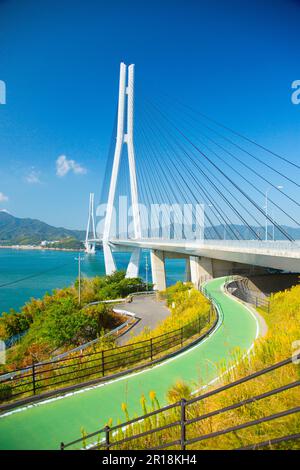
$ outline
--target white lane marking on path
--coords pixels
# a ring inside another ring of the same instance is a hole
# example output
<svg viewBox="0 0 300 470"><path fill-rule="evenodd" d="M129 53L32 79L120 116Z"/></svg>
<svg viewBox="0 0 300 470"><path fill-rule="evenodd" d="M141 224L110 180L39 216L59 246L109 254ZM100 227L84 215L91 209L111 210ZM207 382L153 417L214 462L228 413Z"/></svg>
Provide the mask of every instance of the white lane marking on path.
<svg viewBox="0 0 300 470"><path fill-rule="evenodd" d="M204 390L214 383L221 379L224 375L229 373L232 370L237 367L240 362L246 358L254 347L254 342L252 344L245 354L241 357L240 361L238 361L221 374L209 382L205 385L196 390L191 393L193 395ZM250 308L238 299L231 295L225 288L228 283L225 282L221 287L222 292L234 301L240 304L248 310L251 314L255 320L256 324L256 336L254 341L258 338L260 331L260 325L257 318ZM79 449L81 450L87 450L94 447L98 442L94 442L89 444L84 448ZM222 324L222 318L223 314L219 310L219 320L221 319ZM128 426L123 426L125 427L121 429L124 431L126 430ZM105 438L103 438L100 442L104 442ZM218 304L214 306L218 309ZM204 344L205 340L204 341L199 344ZM139 422L143 422L143 418ZM118 432L115 431L114 435Z"/></svg>
<svg viewBox="0 0 300 470"><path fill-rule="evenodd" d="M24 407L9 411L0 415L0 419L11 415L17 413L21 412L40 406L56 401L71 397L78 394L87 392L88 391L100 388L107 385L118 382L122 380L126 380L131 378L151 371L157 368L162 367L175 360L189 353L193 350L201 346L219 329L223 322L221 312L219 312L219 317L218 322L214 329L201 342L183 352L156 365L145 369L141 371L130 374L93 386L88 387L72 392L59 396L44 400L40 402L28 405Z"/></svg>
<svg viewBox="0 0 300 470"><path fill-rule="evenodd" d="M254 341L251 345L249 349L247 351L241 358L241 359L227 369L221 374L217 377L212 380L207 384L192 392L192 394L195 394L205 389L222 378L223 376L227 374L238 366L242 360L243 361L249 355L251 351L254 347L254 342L258 339L260 332L260 325L258 319L251 309L241 301L230 294L225 289L227 283L224 283L221 287L222 292L230 298L240 304L247 309L255 320L256 324L256 336Z"/></svg>
<svg viewBox="0 0 300 470"><path fill-rule="evenodd" d="M218 309L219 315L218 323L212 332L198 344L179 354L165 361L154 366L135 373L129 374L113 380L93 386L85 388L46 400L20 408L15 409L1 415L0 414L0 419L24 411L53 402L74 396L81 393L100 388L107 385L118 382L122 380L126 380L144 373L150 372L152 370L164 366L180 357L184 356L193 350L203 345L220 327L223 323L223 313ZM192 392L194 394L206 388L216 382L224 375L237 366L239 362L232 366L220 375L207 384ZM257 327L255 340L257 339L259 332L259 324L257 319L251 310L243 304L243 305L251 314L255 320ZM247 356L254 347L254 342L241 359L242 361ZM229 295L225 291L225 282L221 287L222 292L226 295ZM216 308L219 307L215 304Z"/></svg>

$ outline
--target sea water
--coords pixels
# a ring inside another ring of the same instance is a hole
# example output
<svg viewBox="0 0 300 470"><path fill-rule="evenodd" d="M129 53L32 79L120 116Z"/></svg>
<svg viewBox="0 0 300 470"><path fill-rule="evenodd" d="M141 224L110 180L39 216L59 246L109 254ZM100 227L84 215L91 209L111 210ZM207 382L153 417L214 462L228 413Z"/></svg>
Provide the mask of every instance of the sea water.
<svg viewBox="0 0 300 470"><path fill-rule="evenodd" d="M40 298L47 292L51 292L53 289L65 287L73 283L78 275L78 254L74 252L42 250L30 250L0 249L0 316L3 311L9 311L10 308L18 309L32 297L36 298ZM81 267L82 276L90 277L105 274L103 254L101 249L94 255L89 255L81 253L82 258ZM178 280L183 280L185 272L185 262L182 258L173 260L167 259L166 266L167 285L173 284ZM151 281L150 256L148 251L143 251L141 256L140 275L144 280L148 275L149 283ZM130 255L127 253L116 253L115 258L118 269L126 269Z"/></svg>

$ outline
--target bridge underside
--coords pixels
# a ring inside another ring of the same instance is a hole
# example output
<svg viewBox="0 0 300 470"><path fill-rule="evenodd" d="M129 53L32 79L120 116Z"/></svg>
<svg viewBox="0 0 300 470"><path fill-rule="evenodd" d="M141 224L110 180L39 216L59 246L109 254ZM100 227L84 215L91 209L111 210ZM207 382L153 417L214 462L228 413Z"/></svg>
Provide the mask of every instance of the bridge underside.
<svg viewBox="0 0 300 470"><path fill-rule="evenodd" d="M269 268L291 272L300 272L300 251L299 247L283 243L275 245L271 243L235 242L220 243L214 241L202 243L197 242L167 241L146 239L142 240L112 240L109 245L113 251L131 251L139 248L149 249L151 253L152 276L155 287L159 290L164 290L166 286L165 258L186 258L186 279L192 281L197 287L205 280L216 277L233 274L262 274ZM138 265L133 272L138 273Z"/></svg>
<svg viewBox="0 0 300 470"><path fill-rule="evenodd" d="M186 281L191 281L198 288L203 282L213 278L234 274L247 274L245 275L263 274L266 270L266 268L239 263L199 256L191 256L173 252L173 253L157 250L151 250L151 264L154 287L159 290L164 290L166 287L166 280L165 259L170 258L174 259L181 258L186 259L186 266L185 277Z"/></svg>

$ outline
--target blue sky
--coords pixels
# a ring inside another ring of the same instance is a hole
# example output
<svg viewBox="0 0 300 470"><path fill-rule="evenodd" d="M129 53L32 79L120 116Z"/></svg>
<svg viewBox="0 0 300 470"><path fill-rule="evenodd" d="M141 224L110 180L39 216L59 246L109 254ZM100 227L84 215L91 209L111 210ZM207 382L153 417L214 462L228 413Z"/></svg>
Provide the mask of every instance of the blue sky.
<svg viewBox="0 0 300 470"><path fill-rule="evenodd" d="M80 229L85 226L89 192L94 191L99 198L116 107L119 65L120 61L136 64L136 81L150 92L156 87L195 107L296 161L299 157L300 135L300 107L291 103L291 83L300 77L300 2L293 0L242 0L238 1L212 0L154 0L150 1L110 0L37 1L0 0L0 80L4 80L7 88L7 103L0 106L0 206L17 216L38 218L54 225ZM57 175L56 161L60 156L60 168Z"/></svg>

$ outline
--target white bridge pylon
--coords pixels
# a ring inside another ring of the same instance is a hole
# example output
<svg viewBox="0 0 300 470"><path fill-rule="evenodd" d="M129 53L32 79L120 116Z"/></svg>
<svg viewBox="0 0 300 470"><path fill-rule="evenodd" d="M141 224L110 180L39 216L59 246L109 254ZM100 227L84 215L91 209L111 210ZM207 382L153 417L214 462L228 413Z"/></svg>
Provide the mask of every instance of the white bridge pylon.
<svg viewBox="0 0 300 470"><path fill-rule="evenodd" d="M124 63L120 63L120 70L119 91L118 108L117 135L108 197L106 215L104 223L103 238L103 248L106 274L111 274L117 270L109 242L113 217L113 211L117 184L123 145L127 144L130 181L130 186L134 235L135 239L141 238L141 228L140 215L138 201L138 193L136 173L133 132L134 128L134 64L128 65L128 81L126 87L127 67ZM140 248L134 248L132 252L126 274L127 277L137 277L139 272L140 252ZM126 132L125 129L125 109L127 109L126 124Z"/></svg>
<svg viewBox="0 0 300 470"><path fill-rule="evenodd" d="M85 248L85 252L90 254L94 254L96 246L95 242L96 236L95 224L94 211L94 193L90 193L89 202L89 210L87 227L86 231ZM90 240L89 233L90 235L90 231L92 231L92 240Z"/></svg>

